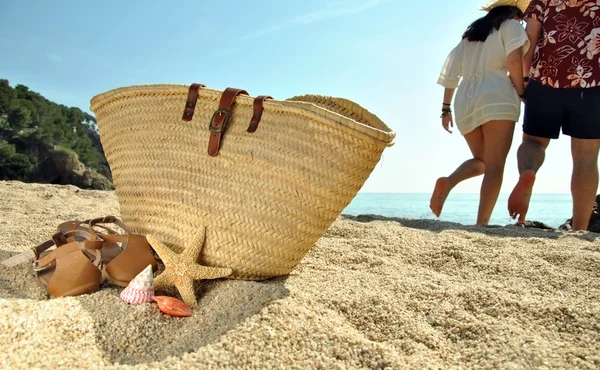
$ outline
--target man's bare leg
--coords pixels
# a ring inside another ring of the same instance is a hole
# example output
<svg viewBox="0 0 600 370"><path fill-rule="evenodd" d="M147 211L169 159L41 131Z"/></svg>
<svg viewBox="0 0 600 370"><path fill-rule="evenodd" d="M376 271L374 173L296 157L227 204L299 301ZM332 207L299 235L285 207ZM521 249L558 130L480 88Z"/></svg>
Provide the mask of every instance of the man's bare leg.
<svg viewBox="0 0 600 370"><path fill-rule="evenodd" d="M524 223L528 209L536 174L543 163L545 158L545 151L549 144L550 139L523 134L523 140L518 150L517 157L520 176L519 181L509 196L508 205L509 214L514 220L518 215L518 223Z"/></svg>
<svg viewBox="0 0 600 370"><path fill-rule="evenodd" d="M571 183L571 190L573 202L573 213L572 226L573 230L587 230L589 225L589 220L592 212L598 186L599 179L598 166L598 153L600 149L600 140L594 139L581 139L571 138L571 149L573 161L573 169Z"/></svg>

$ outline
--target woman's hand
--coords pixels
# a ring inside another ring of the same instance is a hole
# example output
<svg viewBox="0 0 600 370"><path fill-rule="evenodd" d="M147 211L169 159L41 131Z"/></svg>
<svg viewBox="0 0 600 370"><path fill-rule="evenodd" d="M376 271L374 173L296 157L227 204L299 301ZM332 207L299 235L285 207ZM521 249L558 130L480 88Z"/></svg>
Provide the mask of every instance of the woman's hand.
<svg viewBox="0 0 600 370"><path fill-rule="evenodd" d="M527 87L529 82L529 78L527 77L528 78L524 78L524 92L521 96L520 94L520 99L522 103L525 103L526 99L525 96L527 91Z"/></svg>
<svg viewBox="0 0 600 370"><path fill-rule="evenodd" d="M453 120L452 113L447 113L441 117L443 127L447 132L452 133L452 131L451 127L453 127Z"/></svg>

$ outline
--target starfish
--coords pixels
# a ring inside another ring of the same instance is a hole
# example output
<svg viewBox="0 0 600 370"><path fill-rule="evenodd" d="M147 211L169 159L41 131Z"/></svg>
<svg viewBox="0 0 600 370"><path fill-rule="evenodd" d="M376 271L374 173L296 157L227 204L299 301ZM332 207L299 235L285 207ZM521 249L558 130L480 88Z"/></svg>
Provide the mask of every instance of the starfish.
<svg viewBox="0 0 600 370"><path fill-rule="evenodd" d="M223 268L203 266L197 263L198 258L205 241L205 227L198 236L193 239L191 244L187 246L183 252L177 253L172 250L160 241L151 235L147 235L147 239L149 243L156 252L165 265L165 270L154 279L154 287L158 289L175 286L179 292L183 300L189 307L194 308L197 304L196 298L193 287L194 280L205 279L215 279L229 276L232 272L232 268Z"/></svg>

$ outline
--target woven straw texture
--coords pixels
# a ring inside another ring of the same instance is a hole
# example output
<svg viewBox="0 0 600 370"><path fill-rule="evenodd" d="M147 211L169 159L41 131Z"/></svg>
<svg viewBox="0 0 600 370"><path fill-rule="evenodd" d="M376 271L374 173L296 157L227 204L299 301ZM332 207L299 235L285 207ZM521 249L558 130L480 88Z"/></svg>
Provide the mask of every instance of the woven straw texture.
<svg viewBox="0 0 600 370"><path fill-rule="evenodd" d="M233 268L231 278L258 280L288 274L299 262L359 191L379 160L384 149L394 143L395 132L374 115L349 100L311 95L291 98L285 101L265 100L262 119L256 133L246 133L252 114L253 97L240 95L233 106L231 121L223 137L219 156L208 156L209 122L218 106L222 91L201 88L192 122L185 122L181 119L188 92L188 85L149 85L120 88L94 97L91 102L91 109L96 115L101 141L112 172L122 218L135 232L154 235L178 253L206 226L206 239L199 263L209 266Z"/></svg>

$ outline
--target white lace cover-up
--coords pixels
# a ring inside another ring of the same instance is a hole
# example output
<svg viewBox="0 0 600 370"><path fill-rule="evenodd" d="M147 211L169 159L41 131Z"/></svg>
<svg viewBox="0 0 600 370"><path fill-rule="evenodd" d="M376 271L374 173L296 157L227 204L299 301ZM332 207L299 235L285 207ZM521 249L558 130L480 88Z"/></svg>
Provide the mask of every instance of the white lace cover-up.
<svg viewBox="0 0 600 370"><path fill-rule="evenodd" d="M454 123L463 136L489 121L496 120L518 121L521 111L521 101L508 75L507 64L507 56L513 51L521 47L524 56L530 45L526 32L517 20L508 20L503 23L499 30L494 30L488 37L485 42L471 42L465 38L449 53L437 83L447 88L457 88L454 103Z"/></svg>

